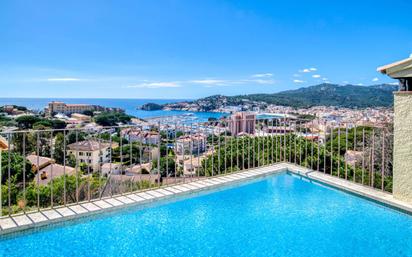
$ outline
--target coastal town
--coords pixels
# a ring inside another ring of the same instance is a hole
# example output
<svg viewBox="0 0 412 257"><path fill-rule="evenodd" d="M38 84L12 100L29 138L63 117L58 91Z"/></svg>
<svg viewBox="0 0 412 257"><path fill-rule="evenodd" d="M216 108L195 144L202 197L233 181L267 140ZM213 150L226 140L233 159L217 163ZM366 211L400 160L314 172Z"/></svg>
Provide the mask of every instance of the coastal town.
<svg viewBox="0 0 412 257"><path fill-rule="evenodd" d="M307 108L296 108L285 106L268 105L263 109L246 106L225 106L212 111L225 114L220 118L210 118L206 121L194 123L192 119L193 113L189 112L177 116L140 119L127 114L120 108L81 104L70 104L52 101L40 112L31 111L27 107L11 105L1 107L1 125L0 147L5 152L15 152L16 156L28 161L32 174L26 183L48 187L62 179L69 181L69 177L76 177L76 197L90 198L94 195L105 196L124 192L132 188L146 188L161 184L167 185L177 183L187 179L198 179L223 170L220 163L213 167L216 158L222 158L220 151L230 143L230 152L237 152L225 165L231 164L230 170L242 169L251 164L250 155L246 161L244 155L236 156L244 144L253 144L262 141L274 147L274 138L286 144L288 138L297 136L307 141L304 145L315 143L325 148L337 134L359 132L372 129L390 128L393 121L393 110L388 107L356 109L337 107L318 106ZM366 152L357 150L355 145L345 151L342 157L349 165L359 165ZM257 149L262 146L265 150L265 143L257 143ZM278 155L286 157L286 152Z"/></svg>

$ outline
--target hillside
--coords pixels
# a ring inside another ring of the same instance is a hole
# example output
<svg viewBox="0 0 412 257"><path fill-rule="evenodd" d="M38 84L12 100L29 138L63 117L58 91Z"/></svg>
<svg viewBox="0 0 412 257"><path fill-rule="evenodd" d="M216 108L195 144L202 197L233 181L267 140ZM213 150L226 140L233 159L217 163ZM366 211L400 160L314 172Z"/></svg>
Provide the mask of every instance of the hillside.
<svg viewBox="0 0 412 257"><path fill-rule="evenodd" d="M163 109L176 110L201 111L213 111L223 107L231 106L254 107L264 107L268 104L296 107L297 108L303 108L315 106L332 106L352 108L383 107L391 107L393 104L393 91L397 90L398 86L386 84L368 86L348 85L323 84L301 88L294 90L289 90L271 94L255 94L232 96L215 95L193 101L166 104L162 106Z"/></svg>
<svg viewBox="0 0 412 257"><path fill-rule="evenodd" d="M255 94L230 97L236 99L247 99L253 101L262 101L269 104L293 106L294 107L306 107L323 105L325 106L356 107L362 108L369 107L377 107L379 106L388 107L393 105L393 96L392 92L397 90L397 86L391 85L384 85L363 86L349 85L322 84L304 88L300 88L295 90L290 90L272 94Z"/></svg>

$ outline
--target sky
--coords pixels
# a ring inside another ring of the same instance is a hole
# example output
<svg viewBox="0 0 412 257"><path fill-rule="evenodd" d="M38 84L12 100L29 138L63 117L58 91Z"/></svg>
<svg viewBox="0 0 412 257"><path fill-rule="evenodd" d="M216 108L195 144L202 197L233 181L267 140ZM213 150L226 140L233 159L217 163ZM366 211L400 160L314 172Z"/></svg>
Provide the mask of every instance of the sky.
<svg viewBox="0 0 412 257"><path fill-rule="evenodd" d="M333 1L313 0L309 1L243 0L124 0L120 1L96 0L0 0L0 97L135 98L191 99L217 94L231 95L278 92L322 83L351 84L367 85L396 82L375 71L378 66L409 57L412 52L412 20L408 12L412 7L412 0L379 1L361 0Z"/></svg>

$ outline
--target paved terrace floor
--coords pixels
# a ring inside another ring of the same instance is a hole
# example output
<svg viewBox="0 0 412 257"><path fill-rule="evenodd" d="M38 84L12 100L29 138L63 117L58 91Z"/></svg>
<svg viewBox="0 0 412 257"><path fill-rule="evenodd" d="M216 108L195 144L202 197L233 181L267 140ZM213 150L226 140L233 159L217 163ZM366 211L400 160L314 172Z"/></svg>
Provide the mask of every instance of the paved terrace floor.
<svg viewBox="0 0 412 257"><path fill-rule="evenodd" d="M166 186L158 188L115 196L108 198L98 199L93 201L41 210L33 212L4 217L0 218L0 235L52 224L109 211L121 208L145 204L170 198L208 190L265 176L286 171L323 183L327 184L352 193L371 199L412 214L412 205L400 201L393 198L392 194L387 193L328 175L323 173L307 169L303 167L287 163L279 163L274 165L262 167L200 180L192 181L175 185Z"/></svg>

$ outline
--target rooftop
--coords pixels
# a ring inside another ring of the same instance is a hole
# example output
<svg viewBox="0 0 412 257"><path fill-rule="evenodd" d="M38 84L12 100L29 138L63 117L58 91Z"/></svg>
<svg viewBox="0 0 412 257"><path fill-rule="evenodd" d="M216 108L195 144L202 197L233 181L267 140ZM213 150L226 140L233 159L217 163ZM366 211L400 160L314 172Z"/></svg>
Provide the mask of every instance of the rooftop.
<svg viewBox="0 0 412 257"><path fill-rule="evenodd" d="M106 141L102 141L94 140L90 139L92 140L86 140L75 143L70 144L67 146L69 150L84 151L95 151L104 149L110 147L110 143ZM115 147L116 143L112 143L112 146Z"/></svg>
<svg viewBox="0 0 412 257"><path fill-rule="evenodd" d="M378 71L389 76L393 78L399 78L412 77L412 54L411 56L405 59L389 64L382 66L377 68L377 72Z"/></svg>

